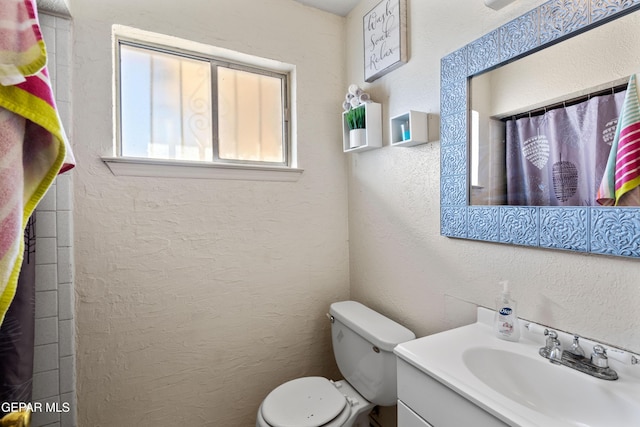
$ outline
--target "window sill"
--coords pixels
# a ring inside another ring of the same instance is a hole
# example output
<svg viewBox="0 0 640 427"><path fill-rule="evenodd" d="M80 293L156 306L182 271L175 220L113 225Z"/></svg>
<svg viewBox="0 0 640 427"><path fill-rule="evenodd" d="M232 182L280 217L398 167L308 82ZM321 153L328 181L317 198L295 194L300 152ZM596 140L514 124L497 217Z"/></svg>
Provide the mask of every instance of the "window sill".
<svg viewBox="0 0 640 427"><path fill-rule="evenodd" d="M227 164L221 164L209 162L183 161L124 157L102 157L103 161L115 176L161 177L170 178L219 179L234 180L275 181L288 182L298 181L304 169L282 167L254 166Z"/></svg>

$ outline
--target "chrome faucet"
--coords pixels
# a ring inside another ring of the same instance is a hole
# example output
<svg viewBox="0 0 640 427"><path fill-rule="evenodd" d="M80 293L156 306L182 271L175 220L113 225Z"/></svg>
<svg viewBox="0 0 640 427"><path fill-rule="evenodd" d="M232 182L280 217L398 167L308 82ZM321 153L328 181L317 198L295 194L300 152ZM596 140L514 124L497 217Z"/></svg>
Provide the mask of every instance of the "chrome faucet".
<svg viewBox="0 0 640 427"><path fill-rule="evenodd" d="M574 335L572 346L570 350L563 351L556 331L545 329L544 333L547 337L545 347L540 348L539 354L548 359L553 363L559 364L579 371L601 379L610 380L616 380L618 377L617 373L609 367L605 347L596 344L593 348L593 352L590 358L586 358L583 350L579 343L579 336Z"/></svg>

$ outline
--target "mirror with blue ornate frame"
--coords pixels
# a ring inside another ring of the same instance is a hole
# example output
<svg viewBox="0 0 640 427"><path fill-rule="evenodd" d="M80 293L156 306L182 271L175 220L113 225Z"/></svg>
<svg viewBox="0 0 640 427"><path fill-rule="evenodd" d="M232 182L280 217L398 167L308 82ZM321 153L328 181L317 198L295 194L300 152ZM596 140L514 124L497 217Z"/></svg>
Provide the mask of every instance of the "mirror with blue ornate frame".
<svg viewBox="0 0 640 427"><path fill-rule="evenodd" d="M640 208L576 206L566 207L525 206L474 206L470 204L469 179L470 90L471 77L522 58L640 9L640 0L580 0L573 2L551 0L446 56L441 60L441 232L444 236L527 246L640 258Z"/></svg>

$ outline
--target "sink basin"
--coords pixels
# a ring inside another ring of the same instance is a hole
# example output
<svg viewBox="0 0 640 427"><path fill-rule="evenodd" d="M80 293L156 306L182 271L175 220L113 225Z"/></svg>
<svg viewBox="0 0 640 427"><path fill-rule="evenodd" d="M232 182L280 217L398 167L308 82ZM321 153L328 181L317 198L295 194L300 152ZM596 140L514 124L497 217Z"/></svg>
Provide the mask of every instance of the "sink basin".
<svg viewBox="0 0 640 427"><path fill-rule="evenodd" d="M537 411L544 412L570 425L596 427L608 427L612 425L612 414L615 414L615 425L632 426L640 424L640 405L615 391L615 384L593 378L565 367L553 364L537 355L531 357L517 353L488 347L475 347L463 351L462 360L471 373L488 386L505 397Z"/></svg>

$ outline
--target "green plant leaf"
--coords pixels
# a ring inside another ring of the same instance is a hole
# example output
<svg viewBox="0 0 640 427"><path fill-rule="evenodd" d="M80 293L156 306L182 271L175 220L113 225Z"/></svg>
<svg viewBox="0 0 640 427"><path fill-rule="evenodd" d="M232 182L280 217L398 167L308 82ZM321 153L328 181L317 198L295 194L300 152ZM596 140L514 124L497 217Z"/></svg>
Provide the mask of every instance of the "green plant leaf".
<svg viewBox="0 0 640 427"><path fill-rule="evenodd" d="M366 121L365 106L364 105L351 109L345 113L345 117L347 121L347 124L350 130L357 129L364 129L366 126Z"/></svg>

